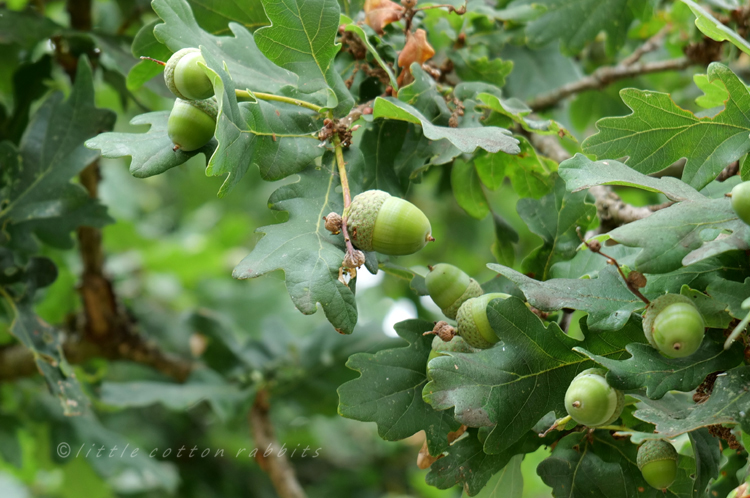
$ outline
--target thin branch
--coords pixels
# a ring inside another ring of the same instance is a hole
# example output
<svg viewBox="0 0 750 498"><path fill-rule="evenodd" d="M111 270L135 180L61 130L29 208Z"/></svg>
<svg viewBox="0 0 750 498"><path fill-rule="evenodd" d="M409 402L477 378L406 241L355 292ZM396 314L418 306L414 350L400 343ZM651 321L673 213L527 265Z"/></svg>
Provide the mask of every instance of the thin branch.
<svg viewBox="0 0 750 498"><path fill-rule="evenodd" d="M628 65L619 64L615 66L608 66L599 68L590 75L577 81L565 85L548 93L535 98L527 104L534 111L541 111L555 106L564 99L572 95L589 90L601 89L615 81L652 73L670 71L678 71L686 68L695 63L691 59L684 57L661 61L639 62Z"/></svg>
<svg viewBox="0 0 750 498"><path fill-rule="evenodd" d="M346 169L340 137L336 133L332 138L332 142L335 148L335 153L339 176L343 195L344 209L342 215L342 230L348 254L353 258L355 253L355 249L352 244L347 225L348 222L346 214L351 202L351 194Z"/></svg>
<svg viewBox="0 0 750 498"><path fill-rule="evenodd" d="M249 422L256 447L259 449L256 458L260 466L268 475L271 480L276 491L281 498L306 498L306 494L297 479L294 470L286 456L286 453L280 453L281 446L275 436L274 430L269 413L270 409L267 390L260 390L257 395L248 417Z"/></svg>

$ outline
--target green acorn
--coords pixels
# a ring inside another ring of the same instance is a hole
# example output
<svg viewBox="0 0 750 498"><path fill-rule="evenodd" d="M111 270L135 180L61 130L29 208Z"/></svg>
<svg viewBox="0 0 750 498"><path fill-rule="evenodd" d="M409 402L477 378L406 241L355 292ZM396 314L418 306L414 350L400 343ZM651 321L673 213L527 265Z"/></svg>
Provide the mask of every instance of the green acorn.
<svg viewBox="0 0 750 498"><path fill-rule="evenodd" d="M637 465L647 483L653 487L659 489L665 489L672 485L677 475L677 466L678 455L673 445L666 441L661 439L649 440L639 447L637 455Z"/></svg>
<svg viewBox="0 0 750 498"><path fill-rule="evenodd" d="M166 85L173 94L182 100L201 100L206 99L214 95L214 90L210 80L199 64L206 64L199 49L193 48L185 48L174 53L166 63L164 75Z"/></svg>
<svg viewBox="0 0 750 498"><path fill-rule="evenodd" d="M192 151L200 148L207 144L214 135L216 125L217 105L214 99L185 101L177 98L169 117L167 126L168 136L175 145L175 149L181 149L185 151Z"/></svg>
<svg viewBox="0 0 750 498"><path fill-rule="evenodd" d="M490 325L487 316L486 309L489 302L495 299L505 299L511 296L507 294L501 293L489 293L466 301L461 305L457 313L457 333L471 346L480 349L487 349L500 340L500 339Z"/></svg>
<svg viewBox="0 0 750 498"><path fill-rule="evenodd" d="M595 427L612 423L621 415L624 405L624 396L621 391L613 388L608 384L604 376L606 372L601 369L592 368L582 371L573 380L566 391L564 402L568 414L578 423L590 427Z"/></svg>
<svg viewBox="0 0 750 498"><path fill-rule="evenodd" d="M736 185L732 190L731 195L731 204L733 209L741 220L750 225L750 181L746 181Z"/></svg>
<svg viewBox="0 0 750 498"><path fill-rule="evenodd" d="M687 297L680 294L666 294L656 299L647 307L642 324L645 336L651 345L670 358L680 358L688 356L697 351L703 340L705 332L705 323L699 311L693 302Z"/></svg>
<svg viewBox="0 0 750 498"><path fill-rule="evenodd" d="M446 342L439 337L436 336L433 340L432 344L432 348L428 357L427 379L432 380L429 367L429 362L436 357L443 356L448 352L472 353L478 351L478 349L474 348L467 343L464 339L459 336L455 336L451 341Z"/></svg>
<svg viewBox="0 0 750 498"><path fill-rule="evenodd" d="M430 222L421 210L409 202L379 190L369 190L354 197L349 207L345 210L344 215L347 220L347 228L353 245L362 251L374 251L388 255L405 255L415 253L425 246L427 242L432 241Z"/></svg>
<svg viewBox="0 0 750 498"><path fill-rule="evenodd" d="M431 268L425 279L426 286L430 296L437 306L439 306L446 317L455 319L459 308L466 300L483 295L483 291L478 282L470 277L460 269L450 264L440 263Z"/></svg>

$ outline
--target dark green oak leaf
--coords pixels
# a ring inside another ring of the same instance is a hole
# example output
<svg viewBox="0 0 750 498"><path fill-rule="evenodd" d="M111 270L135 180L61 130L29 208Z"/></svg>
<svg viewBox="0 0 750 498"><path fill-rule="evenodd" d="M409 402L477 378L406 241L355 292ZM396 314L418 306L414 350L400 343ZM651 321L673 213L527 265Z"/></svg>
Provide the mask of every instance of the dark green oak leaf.
<svg viewBox="0 0 750 498"><path fill-rule="evenodd" d="M37 367L44 377L50 390L58 399L66 416L79 415L86 412L89 402L63 353L61 333L36 315L33 309L33 299L37 290L51 284L57 278L57 269L53 262L47 258L31 257L23 268L15 264L12 253L6 248L1 248L0 253L0 270L3 276L0 280L0 301L4 301L11 317L10 333L18 339L22 345L30 350Z"/></svg>
<svg viewBox="0 0 750 498"><path fill-rule="evenodd" d="M606 32L606 47L609 54L614 55L626 40L629 27L634 19L633 9L638 0L516 0L508 6L532 5L542 8L546 11L526 25L526 33L529 47L541 47L559 38L563 52L573 54L580 52L588 42L593 41L601 31Z"/></svg>
<svg viewBox="0 0 750 498"><path fill-rule="evenodd" d="M475 167L473 163L459 159L455 160L451 169L451 184L454 197L459 206L470 216L477 219L482 219L490 213L490 207L482 187L482 183Z"/></svg>
<svg viewBox="0 0 750 498"><path fill-rule="evenodd" d="M681 158L687 158L682 180L697 189L701 189L715 179L722 169L732 162L738 160L750 151L750 143L747 139L750 128L750 118L744 112L750 105L750 91L738 77L726 66L719 63L712 63L708 68L708 82L721 81L729 93L724 110L715 116L699 118L691 112L677 106L668 94L634 89L625 89L620 92L623 101L633 111L629 116L605 118L597 122L598 133L586 139L582 145L584 152L594 154L600 159L614 159L629 156L626 165L644 174L659 172Z"/></svg>
<svg viewBox="0 0 750 498"><path fill-rule="evenodd" d="M299 76L299 88L301 92L308 94L321 91L333 91L339 101L334 112L337 116L344 116L355 103L340 74L335 70L333 60L342 45L334 43L340 20L340 8L337 0L262 0L266 13L272 25L257 30L254 37L258 47L268 59L277 65L294 73Z"/></svg>
<svg viewBox="0 0 750 498"><path fill-rule="evenodd" d="M550 444L549 440L541 438L536 432L531 431L525 434L515 443L499 454L491 454L485 453L482 443L478 437L477 430L468 430L468 436L460 439L451 445L447 455L433 463L426 478L427 483L440 489L450 489L459 484L466 491L469 496L474 496L485 489L492 478L508 466L514 456L531 453L544 444ZM498 496L508 496L506 493Z"/></svg>
<svg viewBox="0 0 750 498"><path fill-rule="evenodd" d="M0 239L9 238L8 233L12 232L20 238L19 229L34 233L47 243L62 248L71 247L73 243L69 233L80 225L101 226L111 221L104 207L81 186L70 182L72 178L97 159L98 153L84 147L83 142L100 131L110 129L114 125L115 114L95 106L91 67L86 59L80 59L78 66L76 82L68 99L64 100L61 92L54 93L42 105L32 118L17 149L9 142L0 143L0 162L3 166L0 178L0 226L3 230Z"/></svg>
<svg viewBox="0 0 750 498"><path fill-rule="evenodd" d="M596 216L596 207L585 202L587 192L570 193L566 191L564 181L558 177L551 192L540 199L521 198L517 204L517 211L530 230L542 238L543 244L532 251L522 262L523 270L542 280L549 279L551 267L556 263L573 257L581 242L575 228L586 229Z"/></svg>
<svg viewBox="0 0 750 498"><path fill-rule="evenodd" d="M497 127L455 128L444 126L436 126L424 115L418 110L410 105L391 97L376 97L373 109L373 119L383 118L404 121L422 126L424 136L432 140L440 140L445 139L458 148L461 152L468 153L474 152L478 147L491 152L502 151L509 154L519 154L518 140L512 137L508 130Z"/></svg>
<svg viewBox="0 0 750 498"><path fill-rule="evenodd" d="M167 122L171 111L159 111L139 115L133 118L129 124L136 125L147 125L151 128L145 133L133 133L111 132L101 134L87 141L86 146L93 149L99 149L105 158L131 157L130 172L135 178L145 178L163 173L172 168L183 164L197 154L204 154L210 158L217 146L215 138L204 146L194 151L186 152L180 149L174 151L174 146L167 133Z"/></svg>
<svg viewBox="0 0 750 498"><path fill-rule="evenodd" d="M259 228L258 232L266 234L258 242L250 254L241 261L233 271L233 277L240 279L255 278L277 270L284 270L287 289L294 304L303 314L314 314L317 310L317 303L321 304L327 318L340 333L351 334L357 321L357 308L354 294L350 288L338 280L338 275L344 256L343 238L332 234L325 229L323 217L332 212L343 212L342 195L335 190L340 186L333 157L330 155L321 168L311 166L301 174L298 182L283 186L274 192L269 199L269 207L276 211L285 211L290 215L287 222ZM351 147L345 152L345 158L349 164L363 160L358 149Z"/></svg>
<svg viewBox="0 0 750 498"><path fill-rule="evenodd" d="M599 185L609 185L634 187L651 192L661 193L673 201L695 200L696 201L705 200L706 197L693 188L678 179L667 176L660 178L651 177L639 172L620 162L613 160L592 161L582 154L578 153L573 157L559 164L559 175L565 180L567 189L576 192Z"/></svg>
<svg viewBox="0 0 750 498"><path fill-rule="evenodd" d="M460 425L452 416L451 411L438 411L422 400L422 390L427 382L426 367L434 335L422 335L434 327L431 322L415 319L401 322L395 326L396 332L409 342L409 346L381 351L375 354L359 353L351 356L347 363L348 367L361 373L360 377L339 386L339 412L342 416L357 420L376 423L380 437L390 441L405 439L422 430L426 432L430 455L438 455L448 449L447 433L457 430Z"/></svg>
<svg viewBox="0 0 750 498"><path fill-rule="evenodd" d="M708 401L698 404L686 400L681 404L676 404L667 397L661 398L677 407L673 410L665 410L660 402L653 401L645 402L649 398L639 395L632 395L645 403L639 404L634 414L636 418L655 425L657 433L668 439L704 427L717 424L740 424L745 432L750 428L750 366L741 366L728 371L717 378Z"/></svg>
<svg viewBox="0 0 750 498"><path fill-rule="evenodd" d="M671 272L704 260L731 251L750 249L750 227L738 218L727 198L712 199L704 198L703 200L683 201L655 212L646 218L619 227L607 234L610 238L626 246L643 248L635 260L635 269L644 273L656 274Z"/></svg>
<svg viewBox="0 0 750 498"><path fill-rule="evenodd" d="M708 286L706 290L709 295L722 302L727 303L730 314L735 318L742 319L748 314L748 310L742 308L741 306L744 300L750 297L750 278L746 278L744 282L737 282L721 278L712 281Z"/></svg>
<svg viewBox="0 0 750 498"><path fill-rule="evenodd" d="M430 370L433 380L424 387L423 398L438 410L454 409L456 419L471 427L493 426L483 447L486 453L500 453L509 447L535 426L539 420L551 411L561 415L565 413L563 398L569 384L578 373L594 364L591 360L571 349L576 346L582 346L603 356L619 359L626 354L625 346L632 342L645 341L639 321L634 320L618 331L586 335L586 339L580 342L566 335L555 322L547 326L519 299L512 297L503 300L492 301L487 308L489 322L501 341L492 348L471 354L453 353L433 359L430 363Z"/></svg>
<svg viewBox="0 0 750 498"><path fill-rule="evenodd" d="M242 3L230 2L215 2L208 0L188 0L191 6L196 18L203 29L215 35L221 35L229 32L228 23L235 22L252 31L269 24L261 2Z"/></svg>
<svg viewBox="0 0 750 498"><path fill-rule="evenodd" d="M695 353L685 358L667 358L654 348L647 344L630 344L626 348L631 357L624 360L615 360L590 353L583 348L576 348L577 351L588 356L597 363L608 369L607 380L613 387L623 390L635 390L645 387L647 396L652 399L660 399L668 392L674 390L688 392L699 386L709 374L730 369L740 364L744 358L744 348L735 343L728 351L723 348L723 344L707 338Z"/></svg>
<svg viewBox="0 0 750 498"><path fill-rule="evenodd" d="M587 436L581 433L572 433L561 439L554 448L550 457L541 462L537 469L537 473L547 485L553 488L553 495L571 498L586 498L595 496L599 498L629 498L637 496L644 498L655 498L663 496L662 492L648 485L643 478L636 464L637 446L626 439L615 439L603 431L596 431Z"/></svg>
<svg viewBox="0 0 750 498"><path fill-rule="evenodd" d="M583 278L577 279L557 278L544 281L538 281L528 277L510 268L496 264L488 264L488 267L514 282L519 287L530 304L539 310L552 311L568 308L588 312L587 327L593 331L617 330L625 326L634 311L645 307L644 303L631 293L615 268L609 266L599 271L597 278Z"/></svg>
<svg viewBox="0 0 750 498"><path fill-rule="evenodd" d="M230 23L229 28L234 36L218 36L206 32L198 25L190 5L184 0L153 0L152 5L154 10L164 22L154 28L154 36L174 52L187 47L200 47L204 55L208 54L225 63L238 89L279 94L284 87L296 88L299 80L297 75L275 64L264 55L256 44L254 37L245 27L235 23Z"/></svg>
<svg viewBox="0 0 750 498"><path fill-rule="evenodd" d="M204 58L210 69L216 94L220 96L216 132L216 138L219 144L214 154L210 157L205 173L212 176L227 175L219 193L220 197L232 190L242 178L251 165L258 166L262 178L270 181L277 180L304 170L308 165L325 152L316 136L323 123L322 114L291 104L279 102L268 102L258 99L254 102L237 102L234 80L226 71L221 60L207 53Z"/></svg>

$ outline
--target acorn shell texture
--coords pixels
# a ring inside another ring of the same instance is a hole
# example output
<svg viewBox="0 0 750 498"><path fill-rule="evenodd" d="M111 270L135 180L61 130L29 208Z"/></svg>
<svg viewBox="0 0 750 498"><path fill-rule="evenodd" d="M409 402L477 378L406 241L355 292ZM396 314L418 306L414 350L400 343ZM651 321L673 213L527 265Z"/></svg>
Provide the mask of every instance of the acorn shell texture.
<svg viewBox="0 0 750 498"><path fill-rule="evenodd" d="M500 338L492 328L487 317L486 309L489 302L495 299L504 299L510 297L508 294L498 293L491 293L470 299L463 303L459 309L457 315L457 330L459 335L470 345L476 348L483 349L487 349L500 340Z"/></svg>
<svg viewBox="0 0 750 498"><path fill-rule="evenodd" d="M577 423L590 427L595 427L612 423L620 416L624 406L624 396L622 392L611 387L604 377L605 371L601 369L589 369L580 373L574 378L565 394L564 403L568 413Z"/></svg>
<svg viewBox="0 0 750 498"><path fill-rule="evenodd" d="M649 440L639 447L637 455L637 465L647 483L653 487L659 489L667 488L674 482L677 472L677 466L678 454L674 446L667 441L660 439Z"/></svg>
<svg viewBox="0 0 750 498"><path fill-rule="evenodd" d="M210 80L198 63L206 64L198 48L184 48L172 54L165 67L164 78L167 86L174 95L184 100L201 100L206 99L214 95L214 90Z"/></svg>
<svg viewBox="0 0 750 498"><path fill-rule="evenodd" d="M347 228L352 242L358 249L366 251L375 251L389 255L404 255L416 252L426 245L431 238L431 229L429 221L422 211L409 202L392 196L386 192L378 190L370 190L357 195L346 210L344 214L347 219Z"/></svg>

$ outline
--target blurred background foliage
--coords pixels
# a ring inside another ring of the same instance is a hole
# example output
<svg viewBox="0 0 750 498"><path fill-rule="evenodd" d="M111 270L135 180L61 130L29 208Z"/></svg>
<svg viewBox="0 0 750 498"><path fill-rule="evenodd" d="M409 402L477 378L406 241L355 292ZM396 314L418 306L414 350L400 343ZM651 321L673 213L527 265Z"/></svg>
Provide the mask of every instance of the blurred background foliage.
<svg viewBox="0 0 750 498"><path fill-rule="evenodd" d="M142 180L131 177L125 160L101 160L100 198L115 221L102 229L107 271L118 294L143 334L165 350L187 357L200 356L204 364L181 386L154 370L131 362L95 359L73 367L93 403L94 413L81 418L65 418L40 376L0 382L0 497L100 498L120 496L149 497L276 496L269 481L252 457L232 455L254 445L246 418L256 387L262 384L271 391L272 418L280 441L288 448L321 448L317 458L291 457L299 477L310 497L459 497L460 489L441 491L427 486L415 462L422 440L419 435L396 444L381 441L374 426L338 417L336 387L357 375L343 366L350 353L373 351L399 344L391 325L408 317L439 319L439 310L426 298L417 297L407 281L391 275L360 273L357 297L361 320L353 336L337 336L321 313L305 317L293 307L278 273L253 281L234 281L230 271L259 239L254 229L281 221L284 214L267 209L267 198L280 185L262 181L256 169L250 170L239 188L222 200L215 196L223 179L204 176L205 157L198 156L165 174ZM18 143L29 119L48 95L57 90L70 94L70 62L85 54L93 61L97 105L117 112L116 131L144 131L128 122L143 111L170 109L173 99L159 77L136 89L128 83L131 70L148 72L154 69L131 55L130 46L143 27L158 21L147 0L96 0L91 3L92 31L76 30L65 1L15 0L0 2L0 138ZM422 21L437 52L436 65L451 57L460 32L471 50L516 62L504 89L509 96L527 100L617 60L616 54L607 54L601 35L574 58L562 54L556 42L538 49L528 48L512 25L503 26L477 13L462 18L433 9ZM431 168L409 197L429 215L437 241L418 255L400 258L398 264L424 273L427 263L454 263L482 282L495 276L484 266L493 260L495 233L492 216L480 221L470 217L452 200L450 166ZM701 94L687 73L666 73L620 81L603 89L582 93L547 114L565 125L579 141L591 134L597 118L628 113L616 92L630 86L670 92L680 106L697 111L694 99ZM42 249L60 270L56 282L39 294L34 310L52 325L73 322L83 303L76 290L82 267L78 250ZM656 14L631 26L624 54L669 23L675 26L662 50L676 56L697 36L688 7L678 3L662 9L653 1L648 4ZM190 0L201 27L216 34L226 34L229 20L254 30L267 22L259 0L236 2ZM520 236L515 248L515 264L541 242L514 213L518 196L508 182L487 196L495 212L501 214ZM62 457L57 455L61 441L84 453L93 445L141 447L141 459ZM543 448L523 459L524 498L550 497L550 491L535 475L536 466L548 452ZM225 457L191 458L175 456L182 446L225 450ZM622 188L617 191L627 202L638 205L660 202L656 195ZM0 347L14 344L7 319L0 321ZM362 2L341 0L345 12L355 18ZM149 458L144 454L154 448L173 448L172 455ZM741 74L746 61L740 57L735 69ZM496 9L510 2L498 0Z"/></svg>

